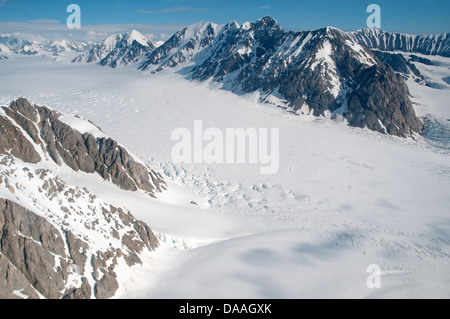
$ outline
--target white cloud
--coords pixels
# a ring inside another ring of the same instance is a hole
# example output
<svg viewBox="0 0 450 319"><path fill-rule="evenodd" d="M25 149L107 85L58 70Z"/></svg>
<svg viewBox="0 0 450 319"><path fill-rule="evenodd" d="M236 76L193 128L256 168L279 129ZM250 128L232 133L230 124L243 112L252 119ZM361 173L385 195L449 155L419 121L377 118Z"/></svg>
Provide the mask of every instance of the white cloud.
<svg viewBox="0 0 450 319"><path fill-rule="evenodd" d="M37 20L33 20L27 21L31 23L48 24L57 24L61 22L59 20L47 19L35 19Z"/></svg>
<svg viewBox="0 0 450 319"><path fill-rule="evenodd" d="M35 22L0 22L0 33L5 34L12 34L22 39L44 41L63 40L63 39L75 41L100 41L112 34L126 33L134 29L146 35L152 35L152 41L165 40L176 32L184 28L187 25L181 24L153 25L149 24L122 24L100 25L82 25L81 29L69 29L65 24L57 23L42 23L42 21Z"/></svg>

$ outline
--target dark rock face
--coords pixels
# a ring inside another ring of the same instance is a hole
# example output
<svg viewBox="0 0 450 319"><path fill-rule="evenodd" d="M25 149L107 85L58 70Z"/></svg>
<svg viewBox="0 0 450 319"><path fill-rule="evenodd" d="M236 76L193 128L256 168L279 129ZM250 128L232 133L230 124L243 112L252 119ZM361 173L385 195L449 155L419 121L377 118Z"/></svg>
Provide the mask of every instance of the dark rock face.
<svg viewBox="0 0 450 319"><path fill-rule="evenodd" d="M63 122L59 120L60 114L45 107L33 106L25 99L20 99L12 102L9 108L5 107L2 108L8 117L0 116L0 154L10 154L28 163L37 163L41 161L41 157L34 147L39 148L55 162L60 166L63 162L75 171L82 171L88 173L97 173L106 180L110 180L122 189L133 191L140 189L153 194L165 188L165 183L161 175L150 170L141 164L136 162L130 154L114 140L107 138L95 138L90 134L82 134ZM20 126L29 136L24 135L15 125Z"/></svg>
<svg viewBox="0 0 450 319"><path fill-rule="evenodd" d="M19 205L12 202L0 199L0 220L1 252L16 269L25 277L31 286L47 298L57 298L61 297L59 291L64 290L64 280L65 274L60 267L58 271L54 271L55 261L53 254L65 257L64 246L60 233L49 223L44 219L28 211ZM5 279L5 272L0 276Z"/></svg>
<svg viewBox="0 0 450 319"><path fill-rule="evenodd" d="M31 298L39 298L38 293L46 298L53 299L65 298L70 299L85 299L93 297L103 299L112 297L119 287L116 278L115 268L118 258L125 257L130 266L142 263L138 256L145 248L152 252L159 244L150 228L143 223L134 219L130 214L122 211L120 215L116 208L111 207L111 211L105 212L116 218L118 225L128 223L121 216L126 215L136 229L131 228L127 235L122 237L122 246L126 251L112 248L106 251L98 251L90 257L88 251L93 248L84 240L73 234L70 230L58 229L48 221L16 203L0 198L0 284L0 296L6 298L14 298L24 296ZM75 271L81 278L77 288L67 287L70 274ZM93 278L85 266L90 262L94 270ZM92 288L88 278L95 282Z"/></svg>
<svg viewBox="0 0 450 319"><path fill-rule="evenodd" d="M418 62L427 65L435 65L431 60L421 57L419 57L415 55L410 55L410 58L409 58L411 62Z"/></svg>

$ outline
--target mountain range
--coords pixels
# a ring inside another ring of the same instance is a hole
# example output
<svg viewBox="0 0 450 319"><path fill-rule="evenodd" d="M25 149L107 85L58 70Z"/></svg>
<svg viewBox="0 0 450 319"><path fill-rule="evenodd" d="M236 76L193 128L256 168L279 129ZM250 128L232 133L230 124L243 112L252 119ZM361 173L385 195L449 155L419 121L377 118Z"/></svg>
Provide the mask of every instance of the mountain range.
<svg viewBox="0 0 450 319"><path fill-rule="evenodd" d="M133 31L124 34L114 35L95 45L90 51L83 54L74 59L73 62L99 63L102 65L106 65L113 68L128 65L132 63L138 63L146 53L154 51L156 47L153 43L136 30L131 30Z"/></svg>
<svg viewBox="0 0 450 319"><path fill-rule="evenodd" d="M68 52L78 52L80 53L90 49L94 43L81 42L64 40L58 41L32 41L20 39L10 34L0 34L0 59L7 59L11 54L30 55L40 55L54 58Z"/></svg>
<svg viewBox="0 0 450 319"><path fill-rule="evenodd" d="M86 53L76 58L73 62L95 62L113 67L132 65L145 72L157 73L167 68L176 68L189 79L218 84L221 88L240 94L259 93L260 102L276 105L296 114L310 114L318 116L344 117L351 126L371 129L381 133L405 137L423 131L423 122L415 115L404 78L412 76L419 82L422 76L409 60L395 55L381 56L379 50L391 52L398 51L435 55L448 56L450 48L449 34L413 36L376 30L361 30L354 32L346 32L330 27L317 30L298 32L286 32L273 18L265 17L255 22L240 25L234 21L223 26L208 22L202 22L188 27L176 33L160 47L156 48L150 45L148 40L130 41L129 34L109 38ZM145 38L132 31L140 40Z"/></svg>
<svg viewBox="0 0 450 319"><path fill-rule="evenodd" d="M156 73L168 68L175 68L189 79L216 84L237 94L259 93L260 102L275 105L296 114L311 114L315 116L328 116L345 118L350 126L363 127L382 133L404 137L423 132L423 123L415 114L404 79L411 76L420 82L421 74L409 61L410 57L401 59L398 55L387 55L379 52L405 52L448 57L450 53L450 34L428 35L409 35L370 29L346 32L331 27L301 32L285 31L272 17L265 17L253 23L247 22L241 25L234 21L225 25L219 25L209 22L201 22L191 25L176 33L161 45L157 46L136 30L123 34L113 35L99 43L58 42L44 43L17 40L10 36L0 36L0 59L7 59L10 52L33 55L44 52L57 56L66 51L85 52L75 58L72 63L96 63L114 68L133 66L144 72Z"/></svg>

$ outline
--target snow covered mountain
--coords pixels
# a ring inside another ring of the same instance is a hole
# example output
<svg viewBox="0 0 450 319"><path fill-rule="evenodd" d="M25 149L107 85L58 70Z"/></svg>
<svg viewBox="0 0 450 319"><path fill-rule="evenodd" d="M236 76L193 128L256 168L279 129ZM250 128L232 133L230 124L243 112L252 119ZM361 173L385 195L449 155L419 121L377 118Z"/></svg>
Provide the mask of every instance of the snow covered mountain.
<svg viewBox="0 0 450 319"><path fill-rule="evenodd" d="M155 50L147 54L145 60L139 68L142 70L150 70L158 72L170 67L174 67L192 60L196 56L211 44L215 39L220 30L221 26L210 22L199 22L198 24L191 25L176 33L167 41Z"/></svg>
<svg viewBox="0 0 450 319"><path fill-rule="evenodd" d="M372 130L393 135L403 136L422 132L422 123L416 116L408 96L408 89L403 80L397 76L393 70L384 64L368 49L363 47L354 41L344 32L330 27L313 31L297 32L286 32L269 16L254 22L239 26L235 23L227 24L209 49L209 56L204 62L194 67L191 73L192 79L220 83L222 88L241 94L259 92L260 101L286 108L293 112L303 114L312 114L316 116L331 114L344 116L352 126L367 127Z"/></svg>
<svg viewBox="0 0 450 319"><path fill-rule="evenodd" d="M330 27L317 30L298 32L285 32L273 18L265 17L253 23L247 22L241 26L234 21L224 26L208 22L202 22L189 26L175 34L163 44L157 48L136 31L123 35L113 36L99 44L90 51L78 57L74 61L96 62L113 67L132 64L144 71L159 72L167 68L181 66L188 79L216 83L223 89L242 95L258 93L261 102L276 105L296 114L310 114L316 116L344 117L351 126L365 127L378 132L405 137L423 131L423 123L417 118L411 103L407 86L404 80L411 76L418 81L423 80L422 75L405 57L383 54L378 51L398 51L447 56L449 52L449 34L421 36L416 36L373 30L361 30L354 32L346 32Z"/></svg>
<svg viewBox="0 0 450 319"><path fill-rule="evenodd" d="M141 258L158 247L158 240L150 228L144 223L135 219L130 212L106 202L87 189L71 185L59 177L60 170L71 172L77 176L82 172L97 175L122 189L132 191L140 190L146 196L154 196L167 188L161 175L149 169L115 141L107 137L93 124L80 118L67 116L44 107L33 105L24 99L19 99L0 109L0 201L0 298L20 297L37 298L109 298L113 296L121 284L120 274L133 265L142 263Z"/></svg>
<svg viewBox="0 0 450 319"><path fill-rule="evenodd" d="M54 58L68 52L82 52L90 48L92 43L69 41L64 40L60 41L51 41L47 42L37 41L30 41L21 39L9 34L2 34L0 37L0 61L2 55L7 58L10 54L31 55L41 55Z"/></svg>
<svg viewBox="0 0 450 319"><path fill-rule="evenodd" d="M147 53L152 51L156 48L153 43L136 30L124 34L113 35L96 45L89 51L75 58L72 62L76 62L99 63L105 66L109 66L113 68L130 65L129 64L140 62Z"/></svg>
<svg viewBox="0 0 450 319"><path fill-rule="evenodd" d="M419 53L427 55L436 55L446 57L450 57L450 33L426 35L413 35L382 31L377 29L364 29L353 32L349 32L348 35L358 43L366 47L373 49L377 49L385 51L399 51L413 53Z"/></svg>

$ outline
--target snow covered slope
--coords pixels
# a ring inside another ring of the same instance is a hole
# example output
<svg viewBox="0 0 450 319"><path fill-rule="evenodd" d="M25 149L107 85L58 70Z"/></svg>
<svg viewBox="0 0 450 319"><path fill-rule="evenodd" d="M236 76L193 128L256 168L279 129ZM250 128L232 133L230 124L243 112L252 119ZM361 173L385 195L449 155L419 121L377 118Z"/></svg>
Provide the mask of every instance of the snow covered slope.
<svg viewBox="0 0 450 319"><path fill-rule="evenodd" d="M199 23L191 25L176 33L167 41L152 52L148 53L143 63L138 67L142 70L149 70L159 72L169 67L175 67L190 61L212 43L216 37L221 27L219 25L209 22L199 22Z"/></svg>
<svg viewBox="0 0 450 319"><path fill-rule="evenodd" d="M136 218L145 222L159 235L161 246L147 258L141 257L142 265L135 265L117 291L115 298L290 298L313 297L348 298L428 297L449 298L450 220L448 215L450 180L450 156L448 148L437 147L425 137L403 139L353 127L332 118L297 116L259 102L259 95L238 96L226 91L213 89L205 83L185 81L181 75L165 72L152 75L132 69L113 69L81 64L55 64L35 58L15 57L1 65L4 76L0 78L0 102L4 105L22 95L41 105L48 105L65 114L77 114L98 124L108 134L164 176L169 188L156 199L120 189L110 182L99 182L99 175L60 171L59 176L70 185L84 187L107 203L130 210ZM280 170L275 175L260 175L260 164L175 164L170 156L173 145L171 134L177 127L193 130L194 120L202 120L205 128L280 128ZM418 116L426 114L446 121L450 116L448 106L449 91L420 84L411 78L408 83ZM413 62L425 78L437 80L446 67L448 59L440 58L441 67ZM381 289L371 289L367 286L368 266L376 263L381 268ZM2 191L9 193L4 181Z"/></svg>

